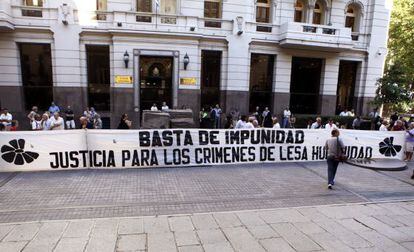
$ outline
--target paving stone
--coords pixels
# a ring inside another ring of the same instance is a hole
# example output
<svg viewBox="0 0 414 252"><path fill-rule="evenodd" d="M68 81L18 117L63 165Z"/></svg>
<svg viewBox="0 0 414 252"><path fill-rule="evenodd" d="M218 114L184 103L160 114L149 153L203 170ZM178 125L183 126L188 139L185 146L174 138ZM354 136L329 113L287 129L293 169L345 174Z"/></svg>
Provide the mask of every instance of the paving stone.
<svg viewBox="0 0 414 252"><path fill-rule="evenodd" d="M195 231L177 231L179 232L174 232L175 239L177 246L197 245L201 243L199 242Z"/></svg>
<svg viewBox="0 0 414 252"><path fill-rule="evenodd" d="M203 244L204 251L207 252L233 252L235 251L230 244L231 243L225 242L221 242L223 243L205 244Z"/></svg>
<svg viewBox="0 0 414 252"><path fill-rule="evenodd" d="M44 223L39 230L36 236L28 244L25 248L26 252L33 251L35 252L40 251L52 251L61 237L68 224L67 222L52 222L48 223Z"/></svg>
<svg viewBox="0 0 414 252"><path fill-rule="evenodd" d="M66 238L62 238L58 243L54 251L55 252L75 252L84 251L85 248L88 241L89 237L79 237L71 238L73 237L68 237Z"/></svg>
<svg viewBox="0 0 414 252"><path fill-rule="evenodd" d="M89 237L89 235L94 225L94 221L92 220L78 220L76 221L70 221L63 235L63 237L68 238L85 237Z"/></svg>
<svg viewBox="0 0 414 252"><path fill-rule="evenodd" d="M198 230L197 232L199 239L200 237L201 242L203 245L208 244L225 243L228 242L221 229L212 229L210 230Z"/></svg>
<svg viewBox="0 0 414 252"><path fill-rule="evenodd" d="M414 241L410 241L412 242L405 242L401 243L401 245L411 251L414 251Z"/></svg>
<svg viewBox="0 0 414 252"><path fill-rule="evenodd" d="M166 232L162 233L149 233L148 236L148 252L166 252L177 251L177 249L174 238L173 233L169 233Z"/></svg>
<svg viewBox="0 0 414 252"><path fill-rule="evenodd" d="M213 214L195 214L191 216L192 221L194 225L197 230L214 229L220 228L218 226L218 225L212 215Z"/></svg>
<svg viewBox="0 0 414 252"><path fill-rule="evenodd" d="M399 242L406 241L410 241L411 239L409 236L404 233L399 231L372 217L357 217L356 220L365 225L375 230L379 233L384 235L393 240Z"/></svg>
<svg viewBox="0 0 414 252"><path fill-rule="evenodd" d="M414 241L414 227L396 227L395 229L406 234L409 238L410 241Z"/></svg>
<svg viewBox="0 0 414 252"><path fill-rule="evenodd" d="M23 248L28 242L26 241L16 241L18 242L12 241L8 241L10 242L0 242L0 251L9 252L20 252Z"/></svg>
<svg viewBox="0 0 414 252"><path fill-rule="evenodd" d="M412 212L399 205L399 203L386 203L379 206L382 208L384 208L388 210L388 214L393 215L408 215L413 214Z"/></svg>
<svg viewBox="0 0 414 252"><path fill-rule="evenodd" d="M238 212L237 215L241 221L245 226L262 226L267 224L260 218L258 213L256 212Z"/></svg>
<svg viewBox="0 0 414 252"><path fill-rule="evenodd" d="M394 228L397 227L402 227L406 225L402 223L393 218L392 217L394 216L382 215L374 215L373 217L378 220L387 225Z"/></svg>
<svg viewBox="0 0 414 252"><path fill-rule="evenodd" d="M261 239L272 238L280 237L280 235L275 232L270 226L265 224L266 225L258 226L251 226L247 227L248 231L257 239Z"/></svg>
<svg viewBox="0 0 414 252"><path fill-rule="evenodd" d="M309 234L309 235L313 241L314 241L324 248L325 250L329 251L348 252L353 251L355 250L346 245L337 238L331 234L325 232L323 233L317 233Z"/></svg>
<svg viewBox="0 0 414 252"><path fill-rule="evenodd" d="M95 224L92 231L92 235L97 236L103 236L107 235L112 236L117 234L118 226L118 219L99 219L95 221Z"/></svg>
<svg viewBox="0 0 414 252"><path fill-rule="evenodd" d="M220 228L235 227L241 226L243 225L237 216L233 213L214 213L213 216L219 225Z"/></svg>
<svg viewBox="0 0 414 252"><path fill-rule="evenodd" d="M316 223L328 232L330 233L347 245L353 248L359 248L370 247L373 245L355 233L347 229L341 225L337 222L331 220L329 221L320 221L316 222Z"/></svg>
<svg viewBox="0 0 414 252"><path fill-rule="evenodd" d="M261 212L260 216L266 223L270 223L291 222L309 222L310 220L295 209L276 209L278 210L267 211Z"/></svg>
<svg viewBox="0 0 414 252"><path fill-rule="evenodd" d="M253 251L258 252L262 251L265 252L264 248L260 245L256 239L248 232L246 228L242 227L236 227L232 228L227 228L223 229L223 231L230 242L233 248L237 251L244 252L242 251L249 252Z"/></svg>
<svg viewBox="0 0 414 252"><path fill-rule="evenodd" d="M324 220L326 220L330 218L320 212L317 208L313 207L311 208L304 208L298 209L298 212L305 216L307 218L313 221Z"/></svg>
<svg viewBox="0 0 414 252"><path fill-rule="evenodd" d="M281 237L285 239L292 247L298 251L304 251L321 250L320 246L313 241L305 235L298 229L291 224L289 223L276 223L278 224L273 224L271 225L273 229L275 229L277 233L281 235Z"/></svg>
<svg viewBox="0 0 414 252"><path fill-rule="evenodd" d="M354 219L340 219L342 220L337 220L337 222L346 228L351 231L357 232L368 231L372 230L372 229L362 224Z"/></svg>
<svg viewBox="0 0 414 252"><path fill-rule="evenodd" d="M143 218L128 218L124 219L120 219L118 227L118 234L139 234L144 233L144 223Z"/></svg>
<svg viewBox="0 0 414 252"><path fill-rule="evenodd" d="M405 225L410 227L414 227L414 214L411 214L407 215L390 215L391 218L395 219L395 220L405 224Z"/></svg>
<svg viewBox="0 0 414 252"><path fill-rule="evenodd" d="M403 252L410 251L399 244L389 239L383 235L380 234L374 230L371 231L361 232L360 231L359 235L373 244L376 248L380 248L384 251L390 251L394 252L405 251Z"/></svg>
<svg viewBox="0 0 414 252"><path fill-rule="evenodd" d="M271 238L269 239L264 239L259 241L266 250L266 251L271 252L294 252L295 250L282 238Z"/></svg>
<svg viewBox="0 0 414 252"><path fill-rule="evenodd" d="M0 225L0 242L13 228L17 225Z"/></svg>
<svg viewBox="0 0 414 252"><path fill-rule="evenodd" d="M181 252L202 252L204 251L201 245L193 245L189 246L186 246L178 247L178 251Z"/></svg>
<svg viewBox="0 0 414 252"><path fill-rule="evenodd" d="M298 223L293 223L295 227L299 229L302 232L308 235L311 234L317 234L326 232L326 231L316 224L312 222L296 222Z"/></svg>
<svg viewBox="0 0 414 252"><path fill-rule="evenodd" d="M28 241L32 239L36 234L42 225L39 223L24 223L26 224L22 224L16 225L14 229L10 231L8 235L2 240L4 241Z"/></svg>
<svg viewBox="0 0 414 252"><path fill-rule="evenodd" d="M145 250L146 248L146 235L144 234L129 234L127 235L119 235L117 243L117 248L116 246L117 251L130 251Z"/></svg>
<svg viewBox="0 0 414 252"><path fill-rule="evenodd" d="M168 218L170 225L170 229L173 231L193 231L194 229L191 219L189 216L180 216L176 217L170 217Z"/></svg>
<svg viewBox="0 0 414 252"><path fill-rule="evenodd" d="M113 252L115 250L117 238L118 219L99 219L95 221L95 225L91 232L91 236L89 241L85 250L87 252L104 252L109 251Z"/></svg>
<svg viewBox="0 0 414 252"><path fill-rule="evenodd" d="M144 229L145 233L168 233L170 232L169 225L167 217L163 216L158 216L160 217L145 217L144 220Z"/></svg>

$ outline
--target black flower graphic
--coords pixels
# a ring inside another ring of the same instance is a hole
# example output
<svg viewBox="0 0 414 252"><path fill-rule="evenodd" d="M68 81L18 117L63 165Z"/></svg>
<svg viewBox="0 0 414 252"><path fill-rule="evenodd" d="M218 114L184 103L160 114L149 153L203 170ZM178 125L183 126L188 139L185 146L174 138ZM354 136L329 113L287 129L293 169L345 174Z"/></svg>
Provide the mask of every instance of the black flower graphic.
<svg viewBox="0 0 414 252"><path fill-rule="evenodd" d="M397 153L401 151L402 147L401 145L394 145L393 143L394 137L389 137L391 138L386 138L381 142L379 144L379 149L380 153L388 157L393 156L393 157L397 155Z"/></svg>
<svg viewBox="0 0 414 252"><path fill-rule="evenodd" d="M9 163L13 163L16 165L23 165L26 161L26 163L30 163L37 159L39 155L38 153L28 151L24 151L25 144L25 140L24 139L20 139L16 140L16 139L9 142L10 146L8 145L3 145L1 148L2 157L5 161Z"/></svg>

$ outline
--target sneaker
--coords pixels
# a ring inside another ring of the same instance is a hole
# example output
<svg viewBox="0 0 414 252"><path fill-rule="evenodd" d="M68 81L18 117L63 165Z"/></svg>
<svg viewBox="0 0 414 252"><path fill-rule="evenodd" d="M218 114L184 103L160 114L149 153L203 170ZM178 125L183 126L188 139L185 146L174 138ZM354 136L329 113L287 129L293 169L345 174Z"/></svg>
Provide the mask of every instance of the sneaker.
<svg viewBox="0 0 414 252"><path fill-rule="evenodd" d="M332 189L332 184L328 184L328 189Z"/></svg>

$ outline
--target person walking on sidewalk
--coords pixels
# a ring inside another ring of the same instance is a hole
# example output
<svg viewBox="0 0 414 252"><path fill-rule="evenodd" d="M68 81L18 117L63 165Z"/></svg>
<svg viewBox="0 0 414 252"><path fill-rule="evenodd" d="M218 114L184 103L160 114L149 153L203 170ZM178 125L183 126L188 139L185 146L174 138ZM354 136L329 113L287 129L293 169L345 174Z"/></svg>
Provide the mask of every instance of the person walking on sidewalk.
<svg viewBox="0 0 414 252"><path fill-rule="evenodd" d="M341 155L345 153L344 149L345 147L341 139L339 139L340 132L336 129L333 129L331 133L331 138L327 140L325 146L327 150L328 155L327 159L328 171L328 189L332 189L332 187L334 184L335 177L338 165L339 165Z"/></svg>

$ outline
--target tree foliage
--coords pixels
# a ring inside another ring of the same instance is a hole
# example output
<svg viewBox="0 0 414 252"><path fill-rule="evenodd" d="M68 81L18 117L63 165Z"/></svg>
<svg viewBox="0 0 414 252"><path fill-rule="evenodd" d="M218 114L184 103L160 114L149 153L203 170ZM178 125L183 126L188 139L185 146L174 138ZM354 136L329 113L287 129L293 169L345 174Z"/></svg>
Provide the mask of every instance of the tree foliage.
<svg viewBox="0 0 414 252"><path fill-rule="evenodd" d="M412 95L414 79L414 0L394 0L394 4L391 16L388 45L388 54L383 78L379 79L377 85L377 95L375 101L378 105L383 104L395 110L405 111L410 110L414 104Z"/></svg>

